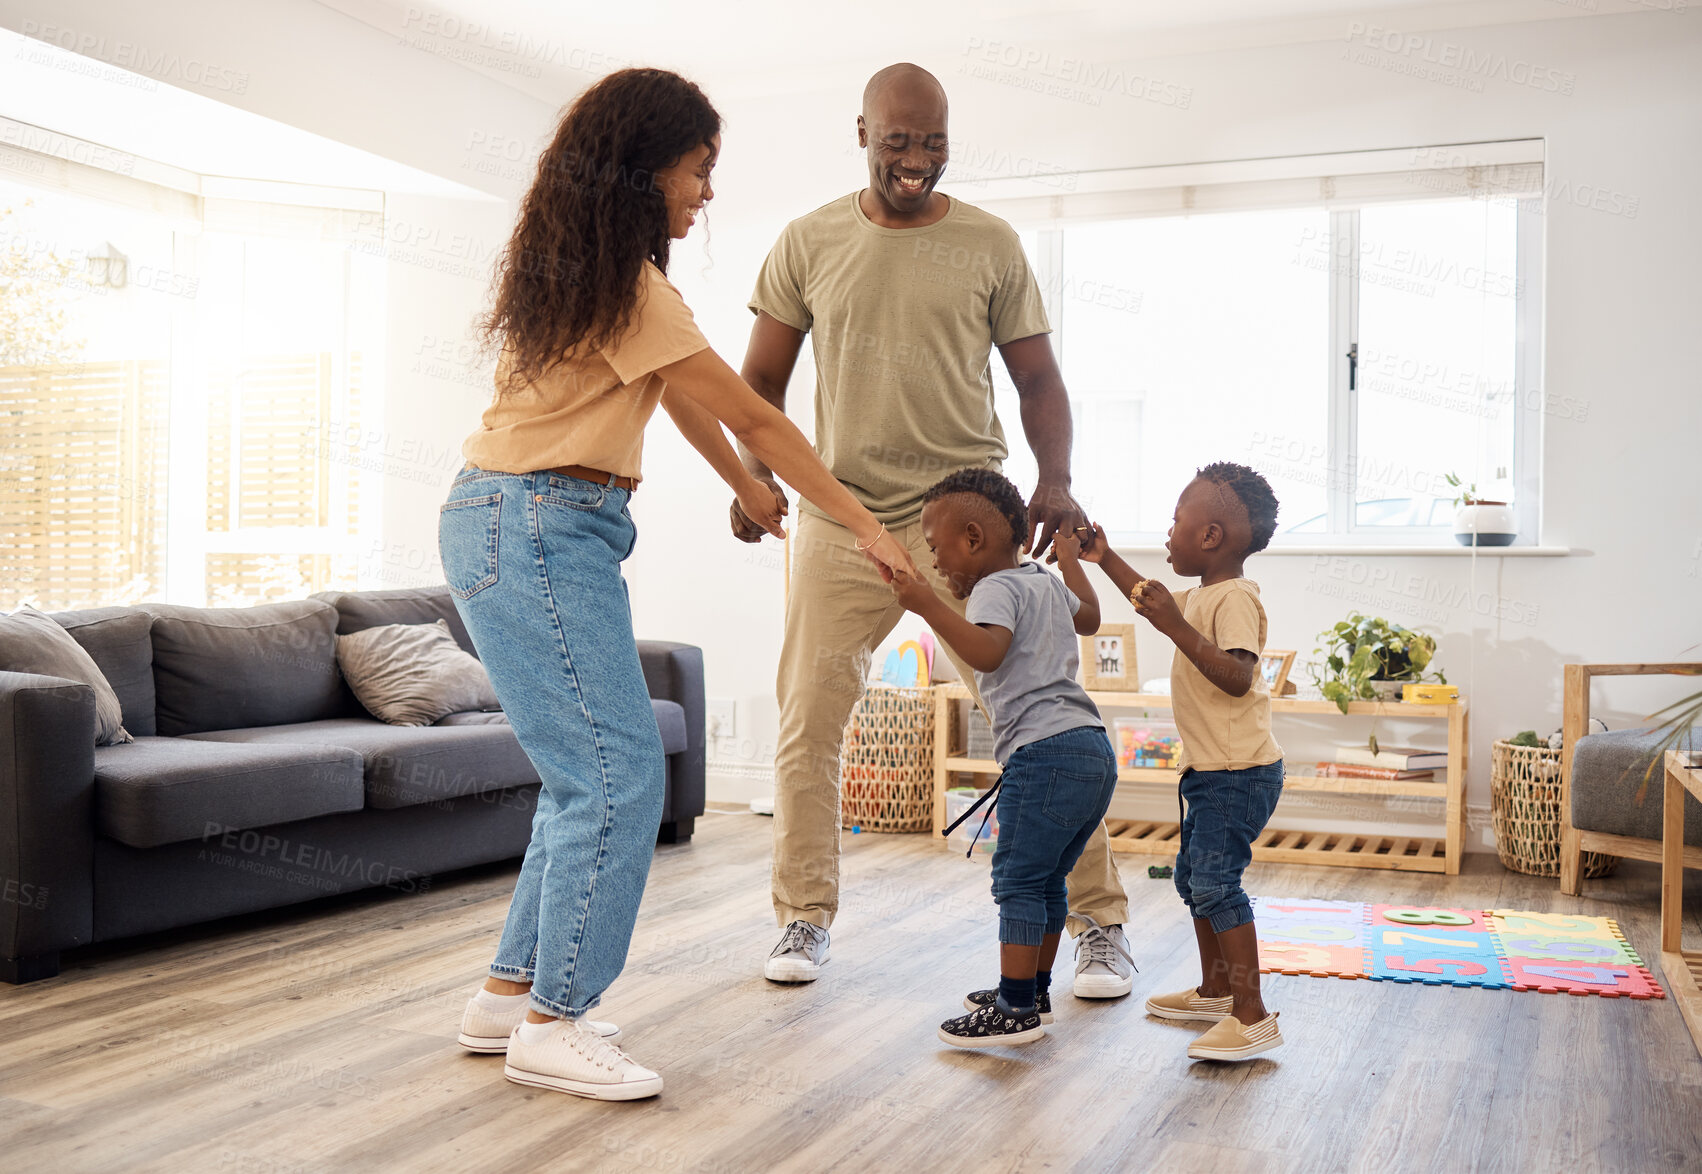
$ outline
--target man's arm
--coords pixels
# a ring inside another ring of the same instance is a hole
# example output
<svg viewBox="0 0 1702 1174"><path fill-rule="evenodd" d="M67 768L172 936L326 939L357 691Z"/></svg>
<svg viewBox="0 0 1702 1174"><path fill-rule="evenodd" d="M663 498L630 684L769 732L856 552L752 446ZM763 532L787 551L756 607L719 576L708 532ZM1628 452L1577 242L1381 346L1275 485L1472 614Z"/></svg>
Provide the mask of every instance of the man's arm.
<svg viewBox="0 0 1702 1174"><path fill-rule="evenodd" d="M1030 528L1028 550L1036 559L1045 552L1057 530L1082 525L1086 518L1071 493L1070 455L1072 442L1072 427L1068 395L1047 335L1040 334L1006 343L998 348L1019 395L1023 431L1038 464L1038 482L1029 504Z"/></svg>
<svg viewBox="0 0 1702 1174"><path fill-rule="evenodd" d="M745 382L763 399L784 413L786 392L805 333L781 322L765 312L758 311L740 373ZM766 464L740 443L738 450L740 458L753 477L771 488L783 508L788 504L783 490ZM765 531L763 527L749 519L736 499L730 508L730 519L735 536L745 542L759 542Z"/></svg>

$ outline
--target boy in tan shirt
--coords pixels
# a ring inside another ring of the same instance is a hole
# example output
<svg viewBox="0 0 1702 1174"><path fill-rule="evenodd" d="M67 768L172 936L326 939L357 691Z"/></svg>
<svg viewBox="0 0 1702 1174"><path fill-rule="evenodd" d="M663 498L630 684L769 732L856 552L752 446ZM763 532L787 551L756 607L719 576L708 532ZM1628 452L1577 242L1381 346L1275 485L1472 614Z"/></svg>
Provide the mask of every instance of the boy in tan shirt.
<svg viewBox="0 0 1702 1174"><path fill-rule="evenodd" d="M1282 1045L1276 1014L1266 1012L1260 993L1257 936L1250 902L1240 883L1254 843L1271 816L1281 792L1284 773L1281 749L1271 736L1269 696L1258 671L1268 627L1256 584L1243 576L1245 557L1266 547L1274 531L1278 504L1265 478L1241 464L1217 463L1204 467L1182 492L1167 541L1168 562L1179 575L1200 578L1201 585L1174 596L1162 583L1142 577L1108 546L1101 528L1094 526L1080 558L1098 564L1141 614L1176 645L1171 678L1173 710L1182 740L1180 790L1186 806L1174 876L1177 888L1193 916L1203 977L1197 988L1149 998L1145 1010L1159 1018L1214 1022L1187 1051L1192 1058L1242 1061Z"/></svg>

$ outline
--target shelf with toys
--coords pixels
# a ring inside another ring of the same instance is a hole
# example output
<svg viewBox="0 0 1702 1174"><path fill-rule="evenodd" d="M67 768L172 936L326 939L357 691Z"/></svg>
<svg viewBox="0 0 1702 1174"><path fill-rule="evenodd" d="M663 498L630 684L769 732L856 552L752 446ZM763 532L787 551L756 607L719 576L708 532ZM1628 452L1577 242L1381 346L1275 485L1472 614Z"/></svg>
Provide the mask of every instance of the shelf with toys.
<svg viewBox="0 0 1702 1174"><path fill-rule="evenodd" d="M1443 805L1441 829L1435 837L1401 837L1359 832L1312 832L1267 828L1253 846L1254 861L1317 864L1458 874L1463 848L1468 706L1463 698L1439 705L1397 701L1355 701L1344 715L1333 700L1275 696L1270 702L1273 716L1291 715L1446 720L1448 729L1447 763L1443 779L1371 779L1292 773L1285 778L1285 791L1376 796L1414 796L1434 798ZM947 825L947 796L955 776L973 779L998 776L998 762L957 752L965 746L967 722L959 718L972 699L969 690L961 682L935 686L934 786L935 834ZM1141 723L1117 716L1120 710L1169 711L1172 698L1162 694L1089 690L1089 696L1109 720L1121 760L1150 755L1174 765L1174 743L1164 734L1134 742ZM1168 822L1107 818L1112 848L1119 852L1174 856L1178 848L1179 824ZM1125 766L1119 770L1119 782L1175 783L1175 770L1164 766ZM1145 724L1173 729L1167 720L1152 718Z"/></svg>

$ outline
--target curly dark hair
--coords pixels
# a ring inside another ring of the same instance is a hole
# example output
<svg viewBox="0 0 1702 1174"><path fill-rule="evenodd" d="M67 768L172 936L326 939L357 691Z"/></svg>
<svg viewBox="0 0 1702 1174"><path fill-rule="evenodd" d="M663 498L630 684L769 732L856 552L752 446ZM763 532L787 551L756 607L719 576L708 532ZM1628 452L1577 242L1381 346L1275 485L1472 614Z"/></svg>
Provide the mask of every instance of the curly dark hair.
<svg viewBox="0 0 1702 1174"><path fill-rule="evenodd" d="M1247 513L1251 530L1249 543L1243 555L1255 553L1267 547L1275 531L1279 504L1269 484L1264 477L1252 468L1232 462L1215 462L1197 470L1197 477L1227 488L1241 502Z"/></svg>
<svg viewBox="0 0 1702 1174"><path fill-rule="evenodd" d="M964 468L947 475L928 489L923 496L924 504L957 494L967 494L982 498L1004 517L1010 526L1013 545L1021 547L1029 535L1029 520L1027 506L1015 484L998 472L984 468Z"/></svg>
<svg viewBox="0 0 1702 1174"><path fill-rule="evenodd" d="M564 112L553 139L538 160L536 176L521 205L518 222L493 275L493 306L479 323L486 347L505 345L513 354L506 391L535 380L575 351L605 346L629 327L639 293L642 267L648 260L667 272L670 244L666 203L654 176L720 132L721 118L697 85L670 71L637 67L612 72L583 91Z"/></svg>

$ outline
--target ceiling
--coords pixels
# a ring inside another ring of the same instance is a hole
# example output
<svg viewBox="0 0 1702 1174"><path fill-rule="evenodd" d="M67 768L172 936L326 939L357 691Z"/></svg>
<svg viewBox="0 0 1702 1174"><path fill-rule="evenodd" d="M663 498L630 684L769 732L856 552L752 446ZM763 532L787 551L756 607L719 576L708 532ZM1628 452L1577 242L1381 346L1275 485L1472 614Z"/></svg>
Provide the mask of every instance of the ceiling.
<svg viewBox="0 0 1702 1174"><path fill-rule="evenodd" d="M1270 45L1346 38L1356 22L1415 31L1573 18L1641 9L1638 0L1213 0L1069 0L978 3L968 0L866 0L856 8L775 0L744 0L716 7L692 0L627 0L619 4L521 0L318 0L422 50L443 55L556 106L593 77L628 64L658 65L686 72L720 97L774 96L860 82L875 67L898 60L915 60L939 71L974 60L1087 58L1099 65Z"/></svg>

